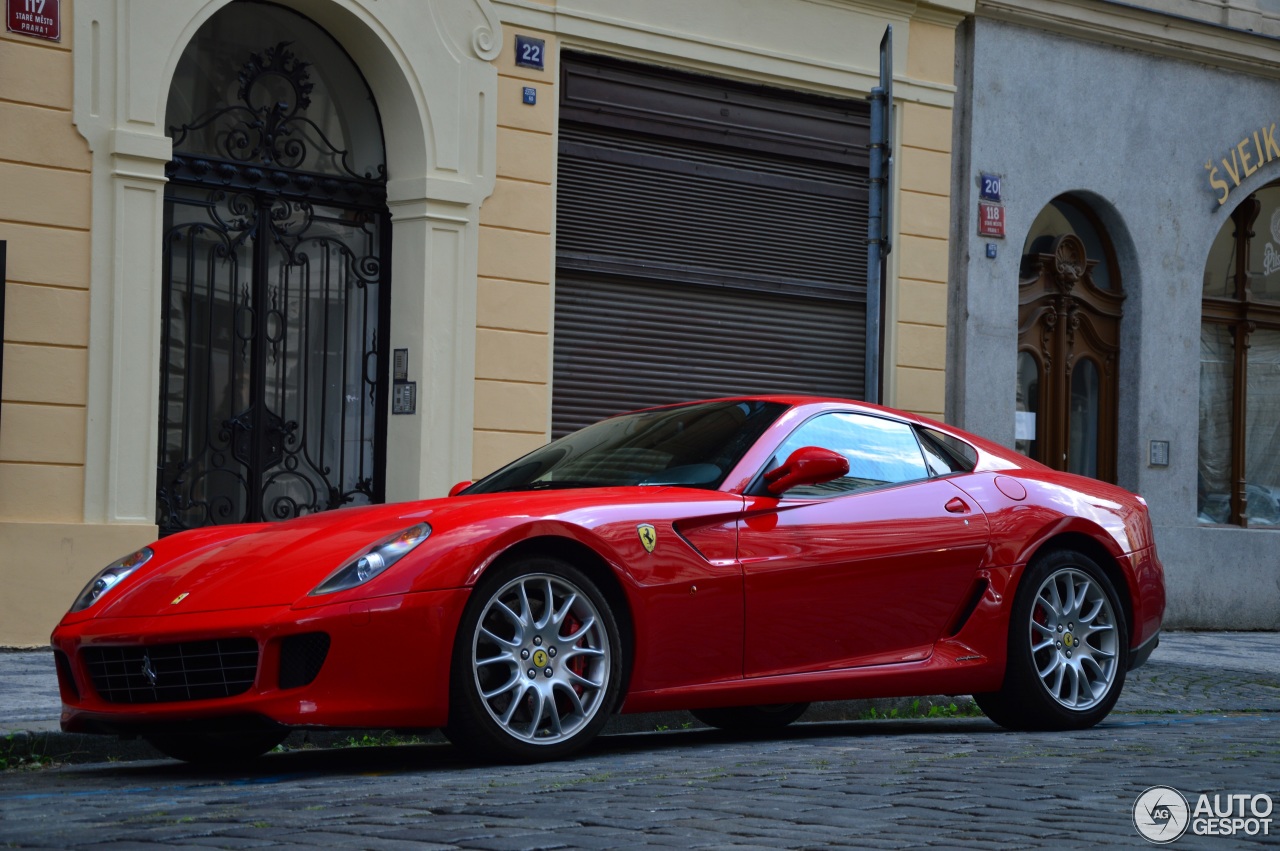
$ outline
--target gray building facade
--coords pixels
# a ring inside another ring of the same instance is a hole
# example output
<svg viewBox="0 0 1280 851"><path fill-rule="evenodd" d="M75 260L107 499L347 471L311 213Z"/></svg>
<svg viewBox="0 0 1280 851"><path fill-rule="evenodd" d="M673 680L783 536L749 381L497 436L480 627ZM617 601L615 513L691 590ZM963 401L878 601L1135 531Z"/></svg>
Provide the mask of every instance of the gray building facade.
<svg viewBox="0 0 1280 851"><path fill-rule="evenodd" d="M1165 3L1156 8L1091 0L1016 3L980 2L958 40L947 406L948 421L1022 450L1051 465L1111 479L1148 499L1166 572L1169 627L1280 629L1280 145L1280 16L1266 2L1221 4ZM984 219L1004 222L1004 237L981 234ZM1000 184L983 186L983 174Z"/></svg>

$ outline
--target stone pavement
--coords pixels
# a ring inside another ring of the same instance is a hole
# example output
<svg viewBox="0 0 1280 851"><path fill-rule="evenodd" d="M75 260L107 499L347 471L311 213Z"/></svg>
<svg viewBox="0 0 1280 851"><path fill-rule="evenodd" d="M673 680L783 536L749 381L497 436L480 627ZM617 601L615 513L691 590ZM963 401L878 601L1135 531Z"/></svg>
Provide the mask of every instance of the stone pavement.
<svg viewBox="0 0 1280 851"><path fill-rule="evenodd" d="M0 774L0 846L128 851L167 848L259 848L283 851L308 848L419 849L686 848L973 848L982 849L1148 847L1131 825L1133 801L1152 784L1170 784L1186 793L1280 793L1276 739L1280 716L1122 718L1077 734L1007 734L983 719L806 723L759 742L703 731L607 736L579 759L555 764L496 768L460 763L444 745L315 751L269 756L250 772L201 772L175 762L139 762ZM1275 839L1186 837L1175 847L1217 849L1274 847Z"/></svg>
<svg viewBox="0 0 1280 851"><path fill-rule="evenodd" d="M0 771L0 847L93 849L226 848L510 849L675 847L680 848L1032 848L1149 847L1132 826L1133 801L1149 786L1168 783L1194 803L1198 794L1267 794L1280 801L1280 634L1169 634L1148 665L1131 676L1116 712L1095 729L1073 733L1009 733L980 717L898 721L805 721L768 738L751 740L699 729L606 735L577 759L548 765L494 767L467 763L445 744L303 751L269 755L249 770L213 771L162 759ZM9 657L0 663L0 713L26 711L33 723L50 720L44 702L20 711L13 685L36 686L40 676ZM1183 836L1173 848L1274 848L1280 829L1280 811L1268 837Z"/></svg>

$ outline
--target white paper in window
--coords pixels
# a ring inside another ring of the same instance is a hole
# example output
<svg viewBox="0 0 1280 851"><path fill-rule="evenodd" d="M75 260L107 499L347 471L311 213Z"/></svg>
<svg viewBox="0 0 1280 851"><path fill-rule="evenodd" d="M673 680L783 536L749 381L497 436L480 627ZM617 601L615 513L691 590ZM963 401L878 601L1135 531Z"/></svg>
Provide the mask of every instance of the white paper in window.
<svg viewBox="0 0 1280 851"><path fill-rule="evenodd" d="M1036 440L1036 413L1019 411L1015 413L1015 439L1020 440Z"/></svg>

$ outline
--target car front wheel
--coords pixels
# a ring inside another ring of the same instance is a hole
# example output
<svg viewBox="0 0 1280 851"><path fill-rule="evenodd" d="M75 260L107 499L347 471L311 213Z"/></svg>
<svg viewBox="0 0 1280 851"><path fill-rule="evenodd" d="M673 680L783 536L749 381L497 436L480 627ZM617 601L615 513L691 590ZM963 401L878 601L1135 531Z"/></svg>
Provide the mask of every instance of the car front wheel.
<svg viewBox="0 0 1280 851"><path fill-rule="evenodd" d="M520 761L562 758L586 745L601 730L617 703L621 686L621 640L615 615L597 585L581 570L558 559L539 557L515 562L482 579L473 593L459 628L452 667L450 717L446 732L455 745L485 758Z"/></svg>
<svg viewBox="0 0 1280 851"><path fill-rule="evenodd" d="M987 716L1006 728L1029 730L1060 730L1089 728L1103 719L1113 708L1122 689L1128 664L1128 634L1123 607L1111 580L1091 558L1075 551L1057 550L1033 560L1021 582L1012 609L1007 667L1001 691L975 695L975 700Z"/></svg>

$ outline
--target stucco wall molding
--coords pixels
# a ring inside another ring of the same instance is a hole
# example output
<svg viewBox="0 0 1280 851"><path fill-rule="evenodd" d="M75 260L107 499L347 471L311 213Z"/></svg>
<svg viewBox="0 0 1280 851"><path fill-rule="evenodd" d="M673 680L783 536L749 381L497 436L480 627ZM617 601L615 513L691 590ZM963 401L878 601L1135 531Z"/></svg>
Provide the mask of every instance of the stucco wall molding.
<svg viewBox="0 0 1280 851"><path fill-rule="evenodd" d="M1100 2L1096 0L977 0L976 16L1035 28L1092 42L1108 44L1265 77L1280 78L1280 39L1269 36L1124 4Z"/></svg>
<svg viewBox="0 0 1280 851"><path fill-rule="evenodd" d="M577 49L655 64L669 65L730 79L797 88L847 97L850 92L867 92L878 83L878 48L884 27L867 25L867 18L895 26L895 98L950 109L955 87L910 77L905 70L911 19L918 13L923 20L955 26L962 17L940 6L895 2L856 3L833 0L781 0L767 6L768 14L757 14L729 39L718 22L742 14L735 0L700 0L696 15L675 18L665 3L653 0L643 5L617 0L560 0L554 8L523 0L493 0L509 25L530 27L558 34L562 48ZM795 7L824 7L801 14ZM801 29L795 22L805 21L810 25Z"/></svg>

